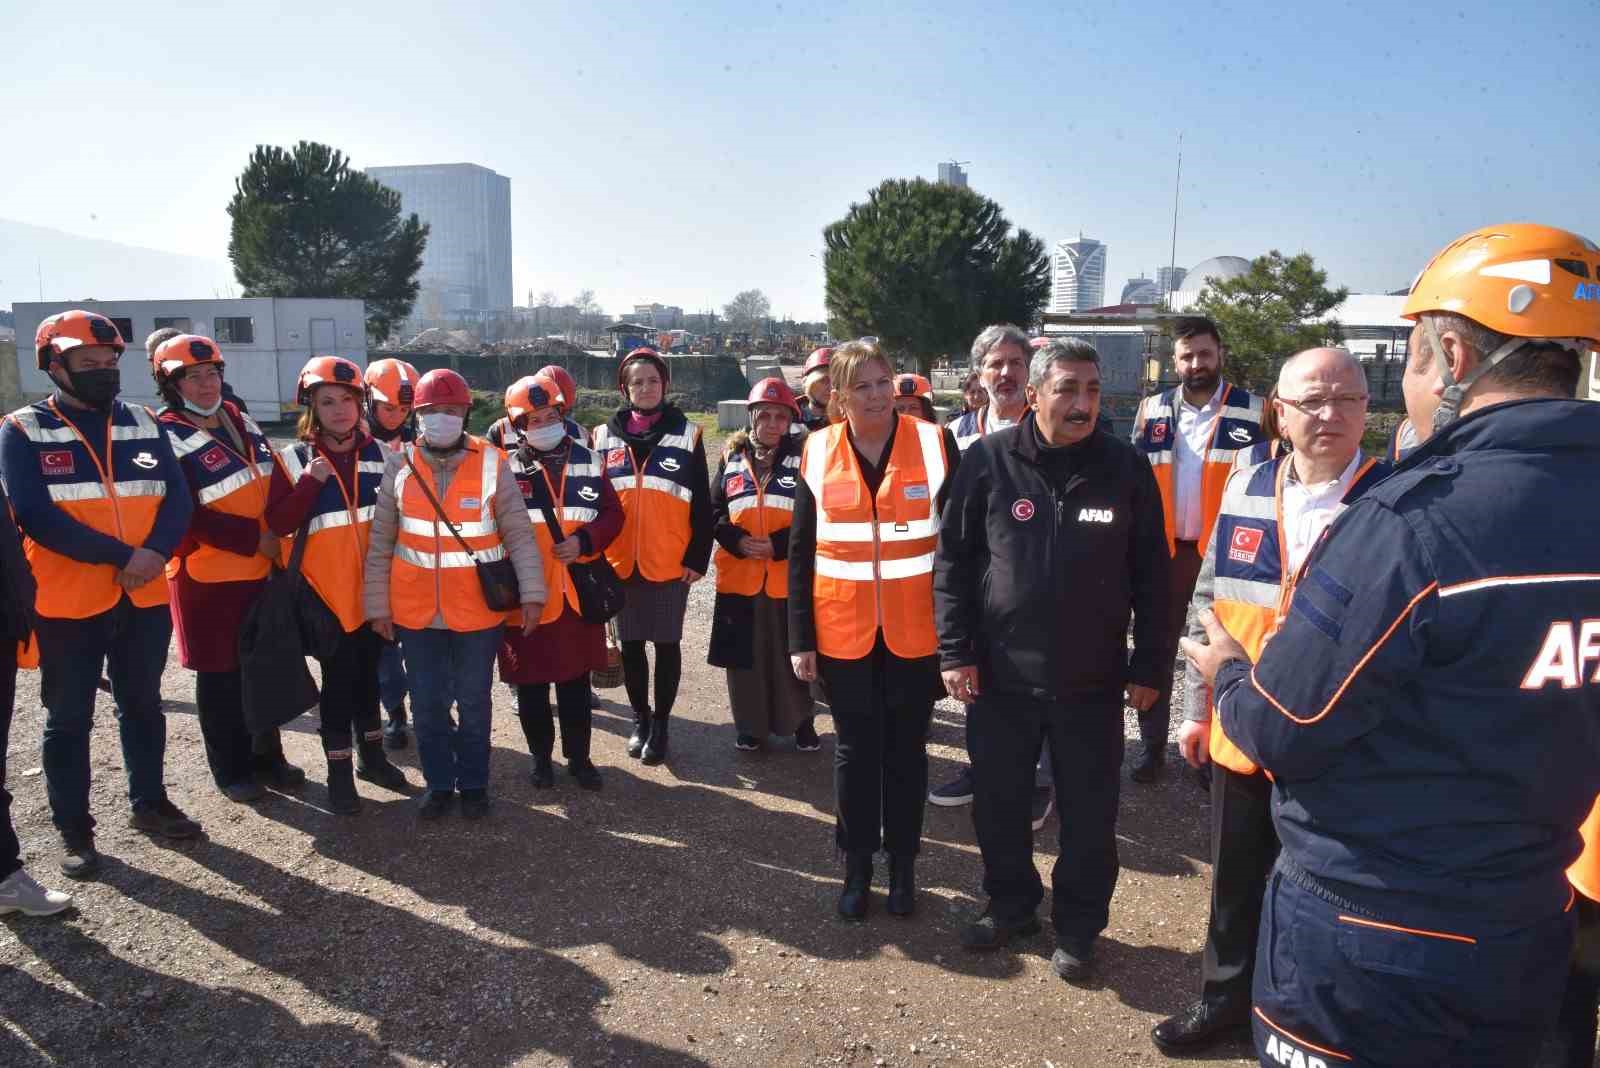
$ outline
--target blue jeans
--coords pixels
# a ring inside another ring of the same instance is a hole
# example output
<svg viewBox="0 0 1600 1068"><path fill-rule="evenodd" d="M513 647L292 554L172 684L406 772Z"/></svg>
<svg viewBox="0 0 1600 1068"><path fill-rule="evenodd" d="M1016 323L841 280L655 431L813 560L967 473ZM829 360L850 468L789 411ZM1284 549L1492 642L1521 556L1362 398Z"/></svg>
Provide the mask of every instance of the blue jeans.
<svg viewBox="0 0 1600 1068"><path fill-rule="evenodd" d="M462 633L432 628L417 630L396 628L411 691L413 717L419 757L429 791L480 790L487 788L490 756L491 691L494 667L504 628L498 627ZM457 707L458 723L450 718L451 703Z"/></svg>
<svg viewBox="0 0 1600 1068"><path fill-rule="evenodd" d="M378 665L378 681L380 702L383 713L391 716L401 708L408 691L408 682L399 644L385 642L381 650Z"/></svg>
<svg viewBox="0 0 1600 1068"><path fill-rule="evenodd" d="M89 811L90 733L97 689L103 665L107 668L114 698L130 800L135 809L158 805L165 797L163 774L166 728L159 689L173 626L167 605L138 609L125 595L115 607L95 616L79 620L39 617L36 628L41 660L41 694L47 713L43 742L43 767L54 824L65 837L80 838L91 835L95 822Z"/></svg>

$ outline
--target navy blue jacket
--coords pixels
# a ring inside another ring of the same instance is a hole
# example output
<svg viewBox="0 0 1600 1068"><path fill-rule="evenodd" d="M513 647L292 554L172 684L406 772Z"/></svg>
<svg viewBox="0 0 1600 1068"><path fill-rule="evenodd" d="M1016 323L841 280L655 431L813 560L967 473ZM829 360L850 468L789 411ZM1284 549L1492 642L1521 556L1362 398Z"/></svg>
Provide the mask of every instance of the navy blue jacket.
<svg viewBox="0 0 1600 1068"><path fill-rule="evenodd" d="M1474 936L1512 931L1560 913L1572 901L1564 870L1580 852L1578 829L1600 790L1600 499L1600 405L1554 399L1511 402L1472 413L1412 452L1391 476L1346 510L1308 561L1285 622L1254 667L1232 660L1216 676L1222 727L1240 749L1275 775L1273 809L1287 874L1337 904L1349 903L1397 925Z"/></svg>

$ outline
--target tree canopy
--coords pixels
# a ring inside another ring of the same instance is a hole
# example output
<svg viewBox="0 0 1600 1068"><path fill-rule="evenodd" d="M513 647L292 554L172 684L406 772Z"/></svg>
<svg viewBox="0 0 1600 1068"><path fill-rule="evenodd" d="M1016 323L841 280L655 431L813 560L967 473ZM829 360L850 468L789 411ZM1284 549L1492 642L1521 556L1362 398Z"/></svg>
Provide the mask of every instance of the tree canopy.
<svg viewBox="0 0 1600 1068"><path fill-rule="evenodd" d="M1254 391L1265 391L1276 383L1277 369L1286 358L1305 349L1338 342L1342 333L1338 322L1326 314L1349 296L1348 288L1328 289L1326 272L1317 268L1311 255L1304 252L1288 258L1275 249L1251 262L1248 272L1236 278L1209 282L1192 309L1194 313L1210 316L1217 324L1227 348L1227 377Z"/></svg>
<svg viewBox="0 0 1600 1068"><path fill-rule="evenodd" d="M764 322L772 317L770 301L761 289L750 289L737 293L732 300L724 306L723 313L728 326L734 331L753 332Z"/></svg>
<svg viewBox="0 0 1600 1068"><path fill-rule="evenodd" d="M871 191L865 202L851 205L844 218L824 228L826 293L831 333L839 337L874 335L891 355L926 372L938 355L965 349L984 326L1001 321L1029 326L1047 302L1050 287L1049 264L1042 242L1021 228L1014 231L997 203L967 188L915 180L890 179Z"/></svg>
<svg viewBox="0 0 1600 1068"><path fill-rule="evenodd" d="M259 144L236 182L236 191L227 209L232 221L229 254L245 297L345 297L365 300L369 336L381 340L410 313L419 289L417 278L429 230L414 213L403 219L399 194L351 167L341 152L325 145L302 141L291 150Z"/></svg>

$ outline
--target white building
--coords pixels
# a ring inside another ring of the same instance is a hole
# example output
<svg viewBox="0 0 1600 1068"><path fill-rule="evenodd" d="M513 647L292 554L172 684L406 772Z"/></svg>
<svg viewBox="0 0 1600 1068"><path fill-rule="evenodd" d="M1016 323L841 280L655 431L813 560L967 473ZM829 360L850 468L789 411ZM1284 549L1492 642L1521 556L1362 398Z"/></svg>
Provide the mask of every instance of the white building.
<svg viewBox="0 0 1600 1068"><path fill-rule="evenodd" d="M1104 290L1107 247L1098 240L1084 238L1080 235L1078 241L1057 241L1052 258L1052 295L1049 310L1054 313L1066 313L1104 306Z"/></svg>
<svg viewBox="0 0 1600 1068"><path fill-rule="evenodd" d="M294 407L298 374L312 354L345 356L364 368L367 356L364 301L354 299L290 298L244 298L142 301L21 302L14 305L18 339L17 356L20 390L27 400L37 399L55 388L38 365L32 341L40 322L52 314L76 308L93 311L112 319L129 343L122 360L122 398L154 406L159 403L143 341L154 330L167 326L215 339L226 361L225 379L260 422L278 421L286 417L286 409Z"/></svg>
<svg viewBox="0 0 1600 1068"><path fill-rule="evenodd" d="M1205 259L1186 272L1176 290L1172 291L1168 299L1170 310L1176 312L1186 312L1198 299L1208 284L1213 281L1226 281L1247 274L1251 263L1242 257L1226 255Z"/></svg>
<svg viewBox="0 0 1600 1068"><path fill-rule="evenodd" d="M938 163L938 183L964 188L968 187L968 174L957 161L949 161Z"/></svg>

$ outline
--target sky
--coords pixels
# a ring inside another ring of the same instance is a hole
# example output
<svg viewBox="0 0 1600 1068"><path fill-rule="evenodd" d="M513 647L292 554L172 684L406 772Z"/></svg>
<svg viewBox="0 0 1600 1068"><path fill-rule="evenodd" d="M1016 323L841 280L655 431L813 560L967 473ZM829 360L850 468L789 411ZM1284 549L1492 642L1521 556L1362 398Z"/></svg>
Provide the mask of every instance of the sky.
<svg viewBox="0 0 1600 1068"><path fill-rule="evenodd" d="M1310 251L1335 283L1368 292L1403 288L1438 247L1480 224L1531 219L1598 236L1600 133L1594 110L1592 42L1600 39L1600 5L1593 0L1523 4L1335 2L1072 3L589 2L452 5L406 0L369 4L75 3L69 20L56 4L0 2L10 61L0 67L0 217L102 239L225 261L233 181L255 145L318 140L342 149L357 166L474 161L511 177L515 300L550 289L564 300L588 287L611 313L648 301L719 310L739 289L764 289L777 316L824 318L821 230L887 177L934 177L940 160L966 160L972 188L998 201L1012 222L1051 243L1085 234L1108 244L1107 302L1115 301L1125 280L1169 262L1177 139L1184 150L1176 262L1187 267L1210 255ZM0 277L0 306L37 296L35 277ZM75 296L71 276L50 279L51 300Z"/></svg>

